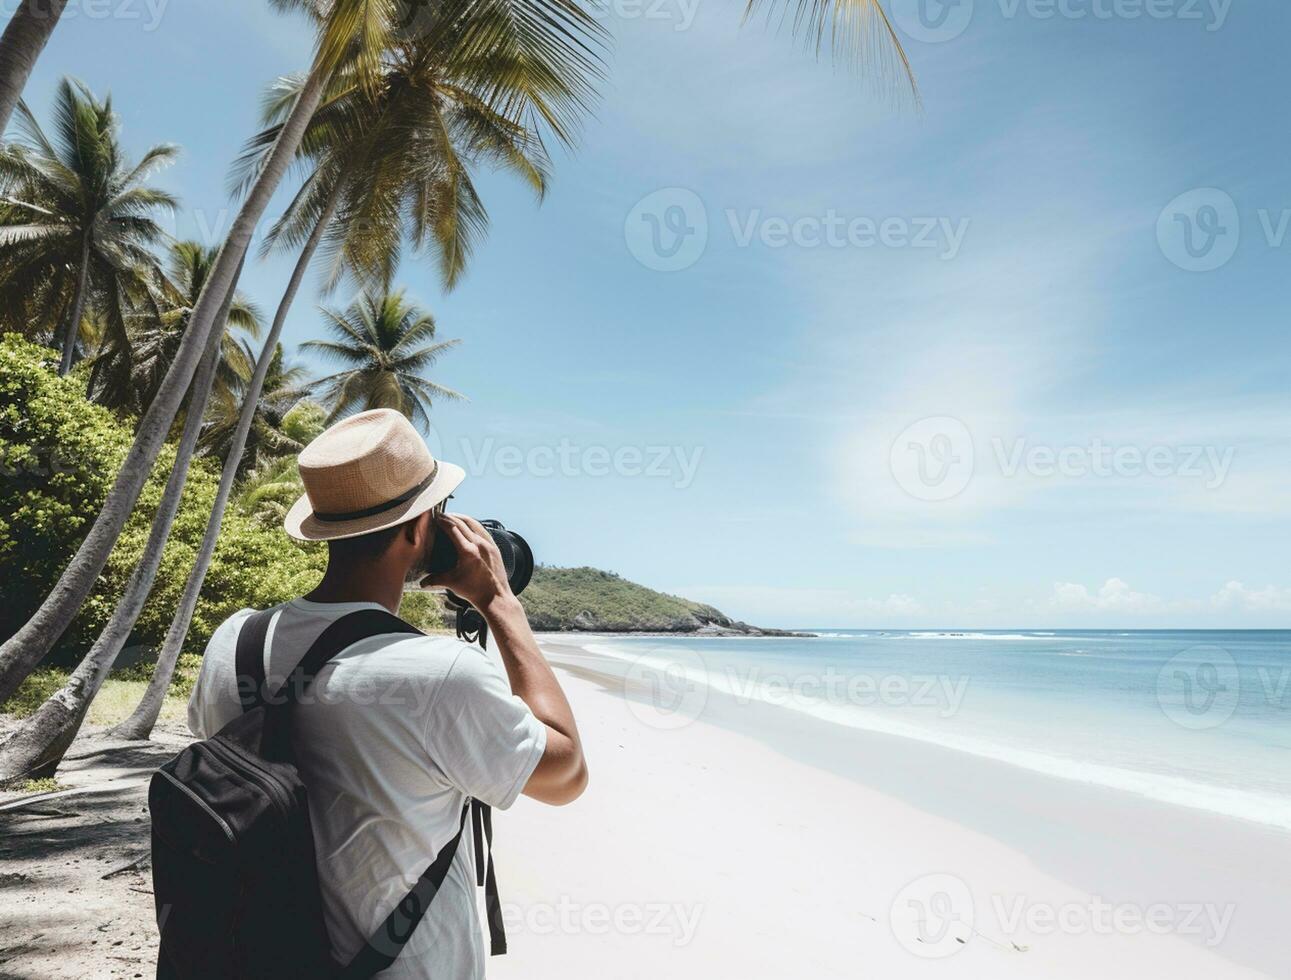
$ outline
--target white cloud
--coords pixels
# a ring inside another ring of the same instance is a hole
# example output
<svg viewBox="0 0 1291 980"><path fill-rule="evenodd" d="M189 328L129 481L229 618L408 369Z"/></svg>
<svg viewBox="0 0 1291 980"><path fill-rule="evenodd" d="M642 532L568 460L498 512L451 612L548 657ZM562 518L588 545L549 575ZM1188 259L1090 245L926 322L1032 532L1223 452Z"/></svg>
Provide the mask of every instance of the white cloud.
<svg viewBox="0 0 1291 980"><path fill-rule="evenodd" d="M1240 581L1229 581L1211 599L1211 604L1218 609L1237 609L1254 612L1291 611L1291 588L1281 588L1271 585L1257 590L1249 589Z"/></svg>
<svg viewBox="0 0 1291 980"><path fill-rule="evenodd" d="M1133 590L1124 580L1114 577L1106 580L1096 593L1091 593L1084 584L1065 582L1055 583L1049 602L1051 608L1063 610L1113 611L1126 612L1153 612L1162 610L1166 605L1159 597Z"/></svg>

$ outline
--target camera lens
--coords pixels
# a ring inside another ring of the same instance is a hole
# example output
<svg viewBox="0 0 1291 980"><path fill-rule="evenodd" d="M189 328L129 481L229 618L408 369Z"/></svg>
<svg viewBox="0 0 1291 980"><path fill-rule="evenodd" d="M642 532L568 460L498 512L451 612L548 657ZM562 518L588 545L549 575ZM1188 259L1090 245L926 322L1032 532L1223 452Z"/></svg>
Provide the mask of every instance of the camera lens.
<svg viewBox="0 0 1291 980"><path fill-rule="evenodd" d="M528 584L532 577L534 566L533 554L528 544L519 534L504 527L500 522L493 520L485 520L480 523L489 531L501 554L509 583L513 594L519 595Z"/></svg>
<svg viewBox="0 0 1291 980"><path fill-rule="evenodd" d="M518 596L530 582L534 568L533 554L527 542L517 533L504 527L500 521L484 519L481 523L491 536L500 551L511 589ZM456 565L458 556L447 534L437 532L426 571L432 575L448 571Z"/></svg>

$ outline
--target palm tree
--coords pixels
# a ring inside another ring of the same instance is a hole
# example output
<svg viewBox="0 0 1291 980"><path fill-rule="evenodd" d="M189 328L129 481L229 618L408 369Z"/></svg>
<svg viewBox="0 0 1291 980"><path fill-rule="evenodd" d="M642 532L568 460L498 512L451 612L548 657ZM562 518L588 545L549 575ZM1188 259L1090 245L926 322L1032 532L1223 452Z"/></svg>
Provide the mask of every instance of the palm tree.
<svg viewBox="0 0 1291 980"><path fill-rule="evenodd" d="M170 267L156 309L132 315L133 324L124 335L111 334L103 339L92 359L88 388L90 398L108 407L137 414L144 412L154 399L190 323L192 309L216 260L216 250L188 240L171 245ZM225 334L213 394L216 404L233 390L243 387L251 374L255 359L243 341ZM249 299L235 291L226 322L254 338L259 336L262 328L262 313Z"/></svg>
<svg viewBox="0 0 1291 980"><path fill-rule="evenodd" d="M267 246L295 247L308 240L331 204L334 220L324 240L333 259L326 282L329 289L346 269L370 283L388 284L397 266L405 234L414 247L435 254L446 289L456 284L476 239L484 233L488 218L474 186L472 171L480 164L517 173L542 199L550 165L543 139L548 132L568 147L593 100L595 83L603 77L601 62L587 58L578 46L570 43L534 48L527 37L500 36L487 51L477 50L474 24L452 8L436 7L427 32L395 45L384 60L379 91L373 98L353 72L340 72L302 142L302 155L312 166L310 178L270 234ZM274 141L278 124L302 82L290 78L280 80L266 107L267 128L254 139L238 165L242 173L254 173L261 153Z"/></svg>
<svg viewBox="0 0 1291 980"><path fill-rule="evenodd" d="M88 301L92 295L138 295L157 278L156 262L151 249L166 236L152 216L159 211L173 211L177 203L174 196L145 184L154 169L173 160L178 150L169 144L152 147L135 166L125 161L118 142L119 121L108 98L100 103L81 82L65 78L59 85L54 110L55 140L51 141L24 103L19 106L19 127L24 138L0 154L0 188L8 204L6 224L0 228L0 315L12 323L40 322L50 309L58 310L61 322L54 328L61 353L60 374L70 370Z"/></svg>
<svg viewBox="0 0 1291 980"><path fill-rule="evenodd" d="M221 333L211 333L194 381L193 399L176 448L176 456L143 552L127 582L124 593L107 625L62 688L55 692L0 747L0 785L21 778L39 778L52 775L75 738L90 705L130 635L155 580L168 536L180 503L190 463L202 428L202 411L218 371ZM219 313L221 322L227 315L232 299L231 291Z"/></svg>
<svg viewBox="0 0 1291 980"><path fill-rule="evenodd" d="M599 62L588 58L578 36L558 32L548 41L524 30L524 24L503 18L485 51L478 48L481 34L471 17L497 18L489 4L435 7L443 28L404 38L384 61L377 94L351 66L338 71L301 144L301 157L313 164L312 174L272 233L267 247L303 245L247 392L237 426L231 435L219 490L205 536L142 701L115 733L128 738L147 738L158 717L216 545L223 516L252 424L260 387L272 366L268 360L311 261L325 241L334 259L327 283L334 285L342 268L351 268L357 277L388 277L397 263L406 220L415 245L438 254L446 288L455 282L487 217L469 176L471 165L482 162L519 173L541 195L545 188L547 159L538 130L519 125L517 118L545 127L568 145L600 75ZM254 139L239 164L243 185L259 171L264 153L277 144L281 121L298 99L303 80L282 79L265 108L267 128ZM266 495L259 516L271 512L283 483L272 475L283 467L258 465L251 479L264 484L248 493ZM586 34L599 37L595 23L585 22ZM396 201L407 217L388 209Z"/></svg>
<svg viewBox="0 0 1291 980"><path fill-rule="evenodd" d="M45 601L23 626L0 646L0 702L9 697L34 666L40 662L89 593L126 521L179 407L224 298L234 286L253 231L297 151L333 74L346 62L353 62L370 91L375 90L380 58L400 30L400 17L408 14L408 0L270 0L277 9L310 11L318 20L314 62L296 100L243 203L193 315L190 328L153 403L137 427L135 440L93 526ZM878 64L880 72L890 77L895 60L915 91L906 58L878 0L749 0L745 15L782 8L796 28L804 27L820 48L827 34L837 52ZM461 7L475 22L469 47L484 53L502 36L522 37L530 50L541 50L563 42L583 49L589 59L597 56L589 39L597 36L595 19L574 0L443 0L444 5Z"/></svg>
<svg viewBox="0 0 1291 980"><path fill-rule="evenodd" d="M370 63L388 43L396 26L393 0L269 0L276 9L314 14L317 34L314 59L307 82L235 218L199 298L172 364L136 429L135 437L94 524L46 599L22 627L0 646L0 703L7 700L48 651L83 604L106 563L178 413L225 300L234 290L255 228L290 165L308 123L317 108L328 79L348 57L361 64Z"/></svg>
<svg viewBox="0 0 1291 980"><path fill-rule="evenodd" d="M249 391L249 378L241 378L241 383L213 392L206 416L206 425L199 444L202 450L216 456L227 463L231 459L235 462L237 479L278 457L298 454L304 447L283 428L289 413L305 396L309 389L304 368L286 365L282 345L277 343L270 352L269 368L262 387L254 398ZM236 435L244 404L252 405L252 423L247 438L237 447ZM253 362L252 352L244 340L243 355L249 363Z"/></svg>
<svg viewBox="0 0 1291 980"><path fill-rule="evenodd" d="M237 510L263 526L275 527L280 526L291 506L304 492L296 459L285 457L270 462L248 474L247 478L239 485L236 499L234 503Z"/></svg>
<svg viewBox="0 0 1291 980"><path fill-rule="evenodd" d="M0 39L0 142L36 61L44 49L65 8L67 0L22 0Z"/></svg>
<svg viewBox="0 0 1291 980"><path fill-rule="evenodd" d="M446 351L459 344L460 340L435 341L436 327L433 317L405 299L403 290L374 294L365 292L344 311L322 308L326 326L335 340L305 342L301 348L347 365L346 369L319 380L324 387L324 401L330 403L329 423L358 411L381 408L397 410L416 423L428 424L432 399L459 400L463 395L421 376Z"/></svg>

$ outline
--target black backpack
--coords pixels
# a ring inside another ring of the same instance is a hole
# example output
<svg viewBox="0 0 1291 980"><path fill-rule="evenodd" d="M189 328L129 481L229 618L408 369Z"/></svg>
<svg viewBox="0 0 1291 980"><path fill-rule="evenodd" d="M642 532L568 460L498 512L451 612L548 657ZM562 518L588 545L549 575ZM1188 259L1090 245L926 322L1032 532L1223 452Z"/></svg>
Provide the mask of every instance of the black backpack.
<svg viewBox="0 0 1291 980"><path fill-rule="evenodd" d="M392 964L428 909L450 868L469 814L473 814L477 884L485 886L492 955L506 951L491 855L492 826L490 808L470 799L463 807L458 831L348 965L334 964L324 922L306 790L292 758L288 725L292 705L327 661L359 640L379 634L421 632L387 611L364 610L344 615L326 628L277 692L266 692L263 647L272 611L255 613L243 624L237 640L236 665L243 713L210 738L191 744L153 775L149 789L154 893L161 940L157 980L365 980Z"/></svg>

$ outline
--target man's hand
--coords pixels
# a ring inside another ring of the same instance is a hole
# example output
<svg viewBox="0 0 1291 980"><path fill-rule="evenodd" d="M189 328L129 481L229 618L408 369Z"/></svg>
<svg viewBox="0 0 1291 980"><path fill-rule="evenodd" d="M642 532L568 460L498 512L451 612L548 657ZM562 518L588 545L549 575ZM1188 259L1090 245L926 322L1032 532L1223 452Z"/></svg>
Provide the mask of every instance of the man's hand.
<svg viewBox="0 0 1291 980"><path fill-rule="evenodd" d="M572 710L556 678L537 645L520 602L511 591L502 557L489 532L478 522L466 516L445 514L439 518L438 533L447 533L458 554L458 563L448 572L423 578L421 587L447 587L473 605L483 615L500 654L514 694L521 698L547 730L545 752L524 786L524 794L545 803L561 806L579 797L588 783L587 767Z"/></svg>
<svg viewBox="0 0 1291 980"><path fill-rule="evenodd" d="M484 612L496 601L510 597L511 591L502 557L491 535L477 520L466 516L446 513L439 517L435 533L446 534L457 552L458 560L453 568L443 573L425 576L420 582L421 588L442 587L449 589L467 601L479 611Z"/></svg>

